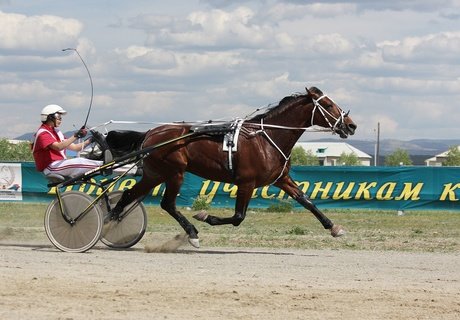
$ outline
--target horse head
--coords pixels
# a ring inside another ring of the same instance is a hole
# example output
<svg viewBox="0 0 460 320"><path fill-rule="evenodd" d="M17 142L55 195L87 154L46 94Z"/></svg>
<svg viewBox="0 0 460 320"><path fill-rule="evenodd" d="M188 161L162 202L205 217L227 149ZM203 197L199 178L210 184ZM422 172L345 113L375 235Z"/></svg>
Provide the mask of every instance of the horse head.
<svg viewBox="0 0 460 320"><path fill-rule="evenodd" d="M336 133L342 138L346 138L350 135L354 134L357 127L349 115L349 111L345 112L330 98L319 89L315 87L306 88L307 94L312 100L313 104L313 109L311 121L311 125L317 125L323 127L329 128Z"/></svg>

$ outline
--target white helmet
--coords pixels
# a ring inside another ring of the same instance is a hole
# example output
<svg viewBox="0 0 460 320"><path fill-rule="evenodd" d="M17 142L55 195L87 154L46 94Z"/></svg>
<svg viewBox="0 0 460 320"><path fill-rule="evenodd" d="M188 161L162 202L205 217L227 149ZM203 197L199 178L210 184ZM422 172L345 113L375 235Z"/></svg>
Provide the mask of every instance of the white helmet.
<svg viewBox="0 0 460 320"><path fill-rule="evenodd" d="M58 113L64 115L68 112L58 105L54 104L51 104L44 107L41 112L41 121L43 122L47 121L49 115L52 115Z"/></svg>

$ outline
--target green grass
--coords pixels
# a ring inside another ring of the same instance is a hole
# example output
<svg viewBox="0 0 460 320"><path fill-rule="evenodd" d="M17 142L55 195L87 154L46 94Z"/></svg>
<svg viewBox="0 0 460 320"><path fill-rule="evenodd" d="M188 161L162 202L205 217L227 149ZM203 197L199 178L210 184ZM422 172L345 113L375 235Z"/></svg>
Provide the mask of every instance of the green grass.
<svg viewBox="0 0 460 320"><path fill-rule="evenodd" d="M346 236L339 238L332 238L328 230L324 230L318 220L309 212L298 210L282 213L263 210L249 210L246 219L239 227L227 226L211 226L193 219L192 215L196 212L183 209L184 215L198 228L202 247L260 247L283 248L325 249L379 250L423 252L460 252L460 212L432 211L406 211L405 215L399 217L395 211L352 210L328 210L324 213L334 222L343 225L348 232ZM17 203L2 202L0 206L0 242L13 241L47 241L43 226L43 218L47 205L43 204ZM142 242L150 242L158 237L171 237L183 231L176 221L158 207L148 206L148 228ZM209 209L208 213L220 216L233 216L233 209Z"/></svg>

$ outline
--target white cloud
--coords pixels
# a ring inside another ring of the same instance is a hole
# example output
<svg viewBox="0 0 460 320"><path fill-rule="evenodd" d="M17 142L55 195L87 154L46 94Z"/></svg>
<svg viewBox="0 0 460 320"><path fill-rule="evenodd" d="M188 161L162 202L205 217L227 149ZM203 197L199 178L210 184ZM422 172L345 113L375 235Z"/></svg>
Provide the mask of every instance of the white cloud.
<svg viewBox="0 0 460 320"><path fill-rule="evenodd" d="M387 10L398 11L408 10L415 11L430 11L447 6L451 6L458 2L458 0L440 0L436 1L430 0L398 0L386 1L364 0L345 1L337 0L324 0L320 3L331 5L342 5L345 3L354 5L360 10L368 10L383 11ZM303 4L317 4L318 0L275 0L275 2L300 3Z"/></svg>
<svg viewBox="0 0 460 320"><path fill-rule="evenodd" d="M46 51L50 50L54 51L58 48L62 48L77 42L79 34L82 30L83 26L80 22L74 19L67 19L51 15L27 16L19 14L0 12L0 48L6 50Z"/></svg>
<svg viewBox="0 0 460 320"><path fill-rule="evenodd" d="M146 69L160 69L160 70L173 68L177 66L176 58L173 52L160 49L151 48L139 46L131 46L125 49L117 49L115 52L125 60L125 62L134 63L139 66Z"/></svg>
<svg viewBox="0 0 460 320"><path fill-rule="evenodd" d="M19 98L29 101L34 99L38 97L43 98L50 97L54 92L42 82L37 80L36 81L17 83L0 83L0 96L2 97L2 101L13 101Z"/></svg>
<svg viewBox="0 0 460 320"><path fill-rule="evenodd" d="M385 92L393 94L410 95L415 95L416 97L423 96L438 96L448 94L458 94L460 91L460 82L458 79L454 81L452 80L440 80L412 79L401 77L374 77L358 80L363 87L373 88L376 91Z"/></svg>
<svg viewBox="0 0 460 320"><path fill-rule="evenodd" d="M345 61L344 66L349 65L351 65L351 68L357 68L369 70L378 70L384 67L384 61L380 51L366 51L359 55L360 56L355 59L350 61Z"/></svg>
<svg viewBox="0 0 460 320"><path fill-rule="evenodd" d="M164 15L148 14L142 14L130 19L130 26L136 28L148 30L152 30L156 29L167 28L174 24L178 20L171 16Z"/></svg>
<svg viewBox="0 0 460 320"><path fill-rule="evenodd" d="M292 88L299 87L299 83L294 83L289 77L289 73L285 72L272 78L266 79L260 79L256 81L245 81L240 87L241 93L251 94L255 94L263 98L267 103L276 103L284 97L292 93ZM303 89L302 86L304 84L300 84L300 89Z"/></svg>
<svg viewBox="0 0 460 320"><path fill-rule="evenodd" d="M158 23L152 22L146 25L146 30L149 34L149 45L166 45L200 47L208 48L213 47L229 48L233 47L250 48L256 48L262 46L273 46L277 44L274 41L276 33L275 30L266 24L256 24L252 22L255 14L249 7L239 7L231 11L226 11L218 9L214 9L210 11L195 11L190 13L184 20L162 19L162 27L158 27Z"/></svg>
<svg viewBox="0 0 460 320"><path fill-rule="evenodd" d="M420 37L407 37L400 41L384 42L379 45L382 49L384 59L388 61L402 63L412 62L424 64L440 63L444 64L446 63L459 62L460 58L460 31L456 32L444 32L436 34L431 34Z"/></svg>
<svg viewBox="0 0 460 320"><path fill-rule="evenodd" d="M133 101L132 103L135 108L133 108L131 113L132 115L143 116L154 118L156 114L166 113L178 115L173 110L174 103L174 99L177 93L171 92L133 92Z"/></svg>
<svg viewBox="0 0 460 320"><path fill-rule="evenodd" d="M169 76L190 76L200 74L208 74L218 70L223 73L230 68L244 63L244 61L237 52L213 52L191 53L186 53L169 51L137 46L133 46L123 50L119 49L116 52L126 63L134 67L133 72L146 73Z"/></svg>
<svg viewBox="0 0 460 320"><path fill-rule="evenodd" d="M390 115L383 113L378 113L380 114L375 114L369 117L366 117L366 119L362 119L362 117L358 117L357 121L362 124L366 123L368 127L367 129L372 131L377 130L378 124L379 122L382 133L383 131L387 136L391 136L396 135L399 129L399 121L393 117L395 115Z"/></svg>
<svg viewBox="0 0 460 320"><path fill-rule="evenodd" d="M341 56L351 54L354 50L354 45L347 39L341 35L337 33L331 34L319 34L307 40L306 48L308 52L312 52L319 55L324 56Z"/></svg>
<svg viewBox="0 0 460 320"><path fill-rule="evenodd" d="M89 2L51 6L52 0L40 0L38 5L9 3L1 8L19 13L0 12L0 110L14 110L0 119L3 135L12 137L22 134L25 129L9 125L17 119L24 121L34 131L38 122L37 110L47 103L61 103L69 111L63 129L70 130L73 124L78 127L85 118L90 97L86 72L74 52L60 52L64 47L76 47L87 63L93 77L95 93L89 124L101 123L113 118L121 120L167 121L241 117L262 106L276 102L295 91L303 91L305 86L317 86L346 110L351 109L351 116L358 125L357 138L373 137L373 130L379 120L387 137L443 136L451 128L451 135L460 136L455 119L460 118L457 103L460 99L459 29L455 14L459 8L459 2L447 1L334 1L273 0L261 1L215 1L193 0L181 3L174 1L153 5L147 2L134 6L115 1L109 10L102 10L98 2L91 2L91 13L82 9Z"/></svg>
<svg viewBox="0 0 460 320"><path fill-rule="evenodd" d="M351 14L356 12L357 5L352 3L331 3L317 2L310 4L306 3L298 4L280 2L268 8L267 12L261 16L268 21L279 22L284 20L301 19L307 17L328 18L332 19L336 16L347 14Z"/></svg>

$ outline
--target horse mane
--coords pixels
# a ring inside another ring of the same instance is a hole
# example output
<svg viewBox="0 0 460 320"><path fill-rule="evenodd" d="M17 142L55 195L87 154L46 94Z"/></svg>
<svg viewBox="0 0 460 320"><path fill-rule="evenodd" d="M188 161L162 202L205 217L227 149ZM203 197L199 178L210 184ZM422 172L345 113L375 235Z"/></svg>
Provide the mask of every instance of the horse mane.
<svg viewBox="0 0 460 320"><path fill-rule="evenodd" d="M281 99L279 103L275 105L267 107L266 111L260 114L258 114L248 119L248 121L259 121L268 117L276 116L287 108L292 104L300 99L306 98L309 96L308 92L306 93L295 93L291 95L285 97ZM319 96L323 95L322 91L316 87L310 87L309 91Z"/></svg>

